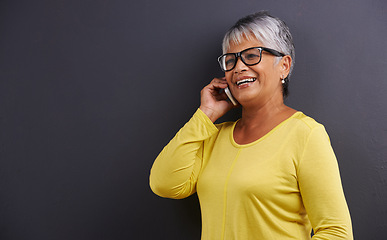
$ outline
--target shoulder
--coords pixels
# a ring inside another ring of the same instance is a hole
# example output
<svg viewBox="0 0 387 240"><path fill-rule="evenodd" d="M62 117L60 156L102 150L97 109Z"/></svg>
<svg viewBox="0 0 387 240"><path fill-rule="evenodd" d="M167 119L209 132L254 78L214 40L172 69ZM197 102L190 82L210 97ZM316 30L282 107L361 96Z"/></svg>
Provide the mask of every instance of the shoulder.
<svg viewBox="0 0 387 240"><path fill-rule="evenodd" d="M228 129L233 128L233 127L235 123L236 122L230 121L226 122L224 122L215 124L215 125L218 129L219 131Z"/></svg>
<svg viewBox="0 0 387 240"><path fill-rule="evenodd" d="M324 125L318 122L314 119L308 116L301 112L299 112L292 118L292 124L289 124L288 133L289 137L287 142L290 146L295 152L297 157L295 157L295 164L298 168L301 166L302 162L311 164L321 162L325 162L330 159L335 161L335 158L331 144L330 139L325 129Z"/></svg>
<svg viewBox="0 0 387 240"><path fill-rule="evenodd" d="M330 140L325 129L324 125L318 122L314 119L313 118L306 115L302 112L296 112L292 117L289 122L287 129L289 131L288 134L298 139L298 141L305 143L306 142L312 138L326 139Z"/></svg>
<svg viewBox="0 0 387 240"><path fill-rule="evenodd" d="M309 132L314 130L323 128L324 130L324 126L311 117L306 115L302 112L298 111L292 117L292 124L300 130L305 130L303 131Z"/></svg>
<svg viewBox="0 0 387 240"><path fill-rule="evenodd" d="M206 145L210 144L210 145L215 143L217 140L222 139L224 140L228 138L232 132L235 122L221 122L223 123L218 123L214 125L217 129L217 130L216 134L213 134L210 138L206 139L205 144Z"/></svg>

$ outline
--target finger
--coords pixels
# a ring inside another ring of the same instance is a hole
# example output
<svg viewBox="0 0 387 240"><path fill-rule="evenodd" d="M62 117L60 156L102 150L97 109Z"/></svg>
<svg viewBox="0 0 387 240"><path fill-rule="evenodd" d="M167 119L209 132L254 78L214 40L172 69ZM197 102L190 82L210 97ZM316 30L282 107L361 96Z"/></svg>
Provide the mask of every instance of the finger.
<svg viewBox="0 0 387 240"><path fill-rule="evenodd" d="M216 100L221 101L222 100L226 100L227 102L228 98L226 94L225 93L225 92L221 92L223 93L219 93L215 96Z"/></svg>
<svg viewBox="0 0 387 240"><path fill-rule="evenodd" d="M209 85L214 87L217 88L223 88L227 87L227 82L224 80L218 79L214 79Z"/></svg>
<svg viewBox="0 0 387 240"><path fill-rule="evenodd" d="M226 83L226 78L224 77L220 78L215 78L211 81L214 82Z"/></svg>

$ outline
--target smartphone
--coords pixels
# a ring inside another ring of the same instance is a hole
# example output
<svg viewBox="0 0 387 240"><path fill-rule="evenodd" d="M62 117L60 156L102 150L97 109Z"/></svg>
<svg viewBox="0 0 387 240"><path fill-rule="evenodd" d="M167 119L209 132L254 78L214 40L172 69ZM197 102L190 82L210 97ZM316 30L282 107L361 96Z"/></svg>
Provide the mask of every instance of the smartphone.
<svg viewBox="0 0 387 240"><path fill-rule="evenodd" d="M231 101L234 106L237 106L238 104L237 102L232 95L231 92L227 86L224 90L224 91L228 97L230 101Z"/></svg>

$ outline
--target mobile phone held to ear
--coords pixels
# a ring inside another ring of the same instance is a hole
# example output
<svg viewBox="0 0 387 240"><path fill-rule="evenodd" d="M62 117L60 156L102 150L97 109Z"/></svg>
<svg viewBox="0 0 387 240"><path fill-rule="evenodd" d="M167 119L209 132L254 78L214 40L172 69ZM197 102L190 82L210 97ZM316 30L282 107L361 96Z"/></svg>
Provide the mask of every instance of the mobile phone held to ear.
<svg viewBox="0 0 387 240"><path fill-rule="evenodd" d="M224 90L224 91L228 97L230 101L231 101L234 106L237 106L238 104L237 102L232 95L231 92L227 86Z"/></svg>

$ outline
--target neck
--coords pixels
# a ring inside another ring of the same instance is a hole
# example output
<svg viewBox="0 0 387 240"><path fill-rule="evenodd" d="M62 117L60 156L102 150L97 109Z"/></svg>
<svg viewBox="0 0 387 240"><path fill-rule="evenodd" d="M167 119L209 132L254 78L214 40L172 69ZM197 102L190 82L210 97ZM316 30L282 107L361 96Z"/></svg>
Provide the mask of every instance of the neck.
<svg viewBox="0 0 387 240"><path fill-rule="evenodd" d="M288 115L295 111L284 104L282 96L280 98L274 98L260 105L254 104L250 106L243 106L242 111L242 117L240 121L241 126L248 127L248 128L253 127L259 126L263 124L269 120L270 121L283 114Z"/></svg>

